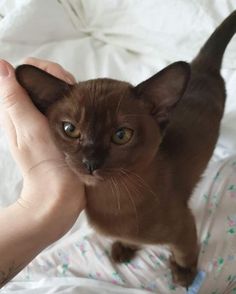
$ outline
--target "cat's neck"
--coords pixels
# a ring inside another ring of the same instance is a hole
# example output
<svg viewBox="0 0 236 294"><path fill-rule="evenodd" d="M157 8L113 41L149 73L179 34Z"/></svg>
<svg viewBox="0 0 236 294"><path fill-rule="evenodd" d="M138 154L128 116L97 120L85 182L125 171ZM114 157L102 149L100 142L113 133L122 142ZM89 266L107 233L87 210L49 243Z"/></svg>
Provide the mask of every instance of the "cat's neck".
<svg viewBox="0 0 236 294"><path fill-rule="evenodd" d="M144 168L143 167L137 168L134 170L123 170L119 175L110 177L94 186L87 186L86 188L88 199L94 203L94 197L99 201L103 199L106 204L110 206L110 209L116 206L116 203L114 206L114 197L120 196L126 198L131 192L131 196L136 194L139 196L134 200L137 204L147 200L147 197L152 198L160 197L168 193L167 189L169 189L170 185L170 181L171 173L168 167L167 160L158 154L150 164ZM109 195L113 195L113 197L107 196Z"/></svg>
<svg viewBox="0 0 236 294"><path fill-rule="evenodd" d="M105 235L113 236L132 236L138 234L138 232L147 222L147 215L152 214L155 210L155 221L158 223L163 216L163 212L167 215L168 211L167 207L174 204L170 197L174 194L167 190L170 188L169 182L171 173L167 172L168 169L164 168L161 158L156 157L151 164L144 169L137 169L134 171L130 171L120 176L109 178L95 186L86 186L86 193L87 199L86 212L89 220L92 226Z"/></svg>

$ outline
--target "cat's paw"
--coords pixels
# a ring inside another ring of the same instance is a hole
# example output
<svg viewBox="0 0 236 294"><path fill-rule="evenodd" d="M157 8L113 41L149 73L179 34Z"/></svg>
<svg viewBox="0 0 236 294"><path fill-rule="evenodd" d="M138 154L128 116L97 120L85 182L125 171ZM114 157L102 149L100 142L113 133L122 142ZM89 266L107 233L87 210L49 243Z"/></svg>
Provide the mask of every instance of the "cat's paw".
<svg viewBox="0 0 236 294"><path fill-rule="evenodd" d="M191 268L186 267L182 267L176 263L176 261L172 258L170 258L170 266L172 274L172 278L174 283L187 288L192 284L197 274L197 268L195 267L189 267Z"/></svg>
<svg viewBox="0 0 236 294"><path fill-rule="evenodd" d="M121 242L114 242L112 245L111 255L113 260L114 261L118 263L128 262L134 257L137 250L137 248L132 248L122 244Z"/></svg>

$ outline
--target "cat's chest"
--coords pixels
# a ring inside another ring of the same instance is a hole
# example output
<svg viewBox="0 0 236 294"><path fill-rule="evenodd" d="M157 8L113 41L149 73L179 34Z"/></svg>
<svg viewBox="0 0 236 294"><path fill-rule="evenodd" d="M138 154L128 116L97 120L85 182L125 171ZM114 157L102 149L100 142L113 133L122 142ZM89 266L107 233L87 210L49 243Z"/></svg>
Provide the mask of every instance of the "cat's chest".
<svg viewBox="0 0 236 294"><path fill-rule="evenodd" d="M123 237L121 238L134 236L138 234L138 223L135 216L132 212L129 214L121 212L116 212L110 211L106 212L92 208L87 205L86 212L90 224L94 227L96 231L104 235L111 237L116 237L114 238Z"/></svg>
<svg viewBox="0 0 236 294"><path fill-rule="evenodd" d="M145 215L149 209L151 198L150 192L147 191L144 187L140 189L135 186L113 186L110 184L86 189L87 201L86 214L92 226L100 233L114 237L123 237L121 238L130 237L137 237L144 222Z"/></svg>

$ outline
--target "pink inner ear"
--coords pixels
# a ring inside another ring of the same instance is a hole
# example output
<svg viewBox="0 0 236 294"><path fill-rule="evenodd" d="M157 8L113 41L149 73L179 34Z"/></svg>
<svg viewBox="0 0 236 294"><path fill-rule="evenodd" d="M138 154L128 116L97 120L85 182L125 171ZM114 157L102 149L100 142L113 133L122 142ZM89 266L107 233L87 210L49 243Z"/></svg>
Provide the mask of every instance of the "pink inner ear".
<svg viewBox="0 0 236 294"><path fill-rule="evenodd" d="M61 80L38 68L34 66L30 65L22 65L16 68L16 77L21 86L26 90L34 103L39 110L43 113L47 112L48 107L67 94L72 90L72 86Z"/></svg>
<svg viewBox="0 0 236 294"><path fill-rule="evenodd" d="M159 72L150 78L140 84L136 86L135 90L138 96L146 101L155 105L155 109L164 109L168 111L173 107L174 107L179 100L183 95L188 83L190 76L190 67L188 63L182 62L177 62L170 65Z"/></svg>
<svg viewBox="0 0 236 294"><path fill-rule="evenodd" d="M169 123L170 119L170 110L166 109L162 109L164 108L160 109L156 109L151 112L152 115L158 123L159 126L161 130L164 130Z"/></svg>

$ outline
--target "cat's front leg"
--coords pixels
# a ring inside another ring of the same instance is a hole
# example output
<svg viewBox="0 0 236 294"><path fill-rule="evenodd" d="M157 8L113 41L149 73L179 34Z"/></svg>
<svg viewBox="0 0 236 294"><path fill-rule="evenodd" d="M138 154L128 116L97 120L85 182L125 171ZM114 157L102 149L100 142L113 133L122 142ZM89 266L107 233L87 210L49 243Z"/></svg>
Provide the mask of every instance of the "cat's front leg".
<svg viewBox="0 0 236 294"><path fill-rule="evenodd" d="M195 222L194 218L189 210L188 216L185 220L183 227L182 233L177 237L171 246L172 255L170 258L170 265L172 273L173 282L177 284L185 287L189 287L192 283L197 274L197 266L198 256L199 250L197 242L197 236Z"/></svg>
<svg viewBox="0 0 236 294"><path fill-rule="evenodd" d="M111 254L112 258L115 262L120 263L127 262L134 258L134 257L136 253L139 248L137 246L123 243L119 241L117 241L112 244Z"/></svg>

